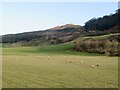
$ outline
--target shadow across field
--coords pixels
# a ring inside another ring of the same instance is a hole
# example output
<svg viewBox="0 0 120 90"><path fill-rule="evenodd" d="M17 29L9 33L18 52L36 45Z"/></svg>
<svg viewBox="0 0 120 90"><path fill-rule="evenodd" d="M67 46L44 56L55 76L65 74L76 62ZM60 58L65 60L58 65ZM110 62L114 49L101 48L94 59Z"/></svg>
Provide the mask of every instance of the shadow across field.
<svg viewBox="0 0 120 90"><path fill-rule="evenodd" d="M93 53L82 52L78 52L73 49L74 45L75 44L68 43L67 44L63 44L55 45L45 46L31 47L15 47L7 48L3 48L3 56L4 54L7 55L27 55L31 54L36 55L73 55L88 56L101 56L102 55L103 57L103 54Z"/></svg>

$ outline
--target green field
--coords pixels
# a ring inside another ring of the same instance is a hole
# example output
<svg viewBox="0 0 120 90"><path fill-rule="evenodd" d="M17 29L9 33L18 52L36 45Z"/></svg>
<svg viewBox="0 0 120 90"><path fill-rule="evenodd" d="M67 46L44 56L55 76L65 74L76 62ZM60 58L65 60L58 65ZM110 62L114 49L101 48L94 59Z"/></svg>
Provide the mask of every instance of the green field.
<svg viewBox="0 0 120 90"><path fill-rule="evenodd" d="M2 52L3 50L3 55L36 55L34 56L38 55L42 56L41 55L43 56L44 55L73 55L77 56L75 55L84 56L92 56L97 55L95 56L100 56L103 54L94 53L80 52L75 52L77 51L73 50L74 44L70 43L68 43L66 44L53 45L47 46L31 47L17 47L9 48L11 47L3 48Z"/></svg>
<svg viewBox="0 0 120 90"><path fill-rule="evenodd" d="M81 56L50 56L50 60L48 60L47 56L13 56L9 55L11 56L3 56L3 87L17 87L15 88L22 87L20 88L27 87L35 88L40 87L38 88L45 87L50 87L54 88L59 87L77 87L75 88L79 87L83 88L84 87L90 87L88 88L95 87L107 87L111 88L113 87L117 87L118 74L117 69L117 58L113 57L111 58L107 57L103 57L99 56L100 57L87 56L89 57ZM91 65L95 65L98 64L101 66L93 68L92 69ZM83 63L80 62L82 59ZM71 64L70 62L71 60Z"/></svg>
<svg viewBox="0 0 120 90"><path fill-rule="evenodd" d="M62 45L45 46L37 47L21 47L7 48L3 48L3 87L6 88L93 88L116 88L118 85L118 58L116 57L109 57L102 55L93 53L77 52L73 50L72 49L74 45L72 44L64 44ZM95 67L94 69L92 66L93 64ZM48 61L48 57L49 55L49 59ZM98 64L99 66L96 65Z"/></svg>

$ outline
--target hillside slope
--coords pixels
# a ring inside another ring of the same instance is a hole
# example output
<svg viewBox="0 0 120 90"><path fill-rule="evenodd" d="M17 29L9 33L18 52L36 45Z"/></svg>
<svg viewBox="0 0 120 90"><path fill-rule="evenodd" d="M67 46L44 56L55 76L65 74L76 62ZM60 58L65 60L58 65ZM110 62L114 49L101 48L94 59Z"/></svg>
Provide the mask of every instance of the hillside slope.
<svg viewBox="0 0 120 90"><path fill-rule="evenodd" d="M38 31L28 32L15 34L11 34L0 36L0 39L2 36L2 41L0 41L0 42L4 43L8 43L13 45L14 46L33 46L46 45L50 45L59 44L75 40L76 38L84 36L95 36L108 34L113 33L120 33L120 20L119 16L120 16L119 10L120 11L119 9L115 14L103 16L103 17L92 19L86 22L85 25L85 26L76 25L72 24L68 24L60 26L54 27L46 30L40 31L42 30Z"/></svg>
<svg viewBox="0 0 120 90"><path fill-rule="evenodd" d="M30 45L28 44L29 42L35 45L36 42L36 45L43 43L53 44L57 44L73 40L81 35L79 34L82 33L84 31L85 31L83 27L78 25L67 24L67 25L60 26L53 28L52 28L42 31L27 32L23 33L15 34L3 35L2 37L2 41L0 42L5 43L17 43L15 42L24 43L28 43L25 45Z"/></svg>
<svg viewBox="0 0 120 90"><path fill-rule="evenodd" d="M99 53L104 54L110 56L120 56L120 50L119 52L120 44L120 33L115 33L117 34L112 34L100 36L94 37L87 37L79 38L74 41L76 44L74 48L76 51L85 52L95 53Z"/></svg>

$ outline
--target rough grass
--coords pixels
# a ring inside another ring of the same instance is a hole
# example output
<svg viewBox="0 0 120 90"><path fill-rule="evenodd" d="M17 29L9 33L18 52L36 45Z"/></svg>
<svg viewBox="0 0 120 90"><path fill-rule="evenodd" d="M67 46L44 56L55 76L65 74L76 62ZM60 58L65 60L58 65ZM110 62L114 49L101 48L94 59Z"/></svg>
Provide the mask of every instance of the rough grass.
<svg viewBox="0 0 120 90"><path fill-rule="evenodd" d="M104 39L114 35L120 35L120 33L116 33L112 34L109 34L97 36L90 36L84 37L80 37L72 41L72 42L76 41L77 42L81 40L88 39L86 38L98 39Z"/></svg>
<svg viewBox="0 0 120 90"><path fill-rule="evenodd" d="M6 88L93 88L91 87L98 88L116 88L118 85L118 68L117 64L118 62L117 57L112 57L98 56L100 57L94 56L70 56L72 55L64 56L50 56L50 60L49 61L47 56L31 56L15 55L17 56L9 55L3 55L3 87ZM95 65L96 67L94 68L91 67L91 65ZM100 65L98 68L96 65L98 64ZM80 62L82 59L83 63ZM70 62L71 60L71 64Z"/></svg>
<svg viewBox="0 0 120 90"><path fill-rule="evenodd" d="M91 36L87 38L99 39L102 39L107 38L111 36L118 35L120 35L120 33L115 33L113 34L109 34L97 36Z"/></svg>

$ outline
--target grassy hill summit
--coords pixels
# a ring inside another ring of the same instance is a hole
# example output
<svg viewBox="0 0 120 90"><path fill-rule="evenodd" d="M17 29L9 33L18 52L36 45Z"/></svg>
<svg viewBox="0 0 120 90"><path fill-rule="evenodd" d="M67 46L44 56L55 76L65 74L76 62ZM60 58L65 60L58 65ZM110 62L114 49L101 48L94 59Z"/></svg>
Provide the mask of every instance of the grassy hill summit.
<svg viewBox="0 0 120 90"><path fill-rule="evenodd" d="M65 24L67 25L58 26L53 28L47 29L50 30L62 30L68 28L80 28L81 26L80 25L70 24Z"/></svg>

